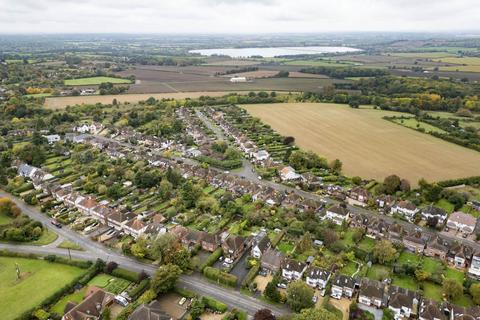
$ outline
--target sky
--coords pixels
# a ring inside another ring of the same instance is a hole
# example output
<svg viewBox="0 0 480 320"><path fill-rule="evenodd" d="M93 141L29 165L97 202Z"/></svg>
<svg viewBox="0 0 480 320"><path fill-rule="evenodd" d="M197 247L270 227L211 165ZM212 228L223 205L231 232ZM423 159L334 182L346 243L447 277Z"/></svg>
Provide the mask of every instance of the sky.
<svg viewBox="0 0 480 320"><path fill-rule="evenodd" d="M480 0L0 0L0 33L279 33L324 32L379 31L418 32L447 32L480 31Z"/></svg>

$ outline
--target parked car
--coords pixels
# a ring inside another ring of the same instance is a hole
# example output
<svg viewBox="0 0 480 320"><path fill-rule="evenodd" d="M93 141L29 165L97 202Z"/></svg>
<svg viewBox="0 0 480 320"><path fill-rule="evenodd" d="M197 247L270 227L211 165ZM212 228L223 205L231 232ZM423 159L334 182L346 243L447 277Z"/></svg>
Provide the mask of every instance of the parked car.
<svg viewBox="0 0 480 320"><path fill-rule="evenodd" d="M286 289L288 284L287 283L285 280L283 280L277 284L277 287L281 288Z"/></svg>
<svg viewBox="0 0 480 320"><path fill-rule="evenodd" d="M312 298L312 302L315 303L318 301L318 296L314 295Z"/></svg>
<svg viewBox="0 0 480 320"><path fill-rule="evenodd" d="M51 224L58 228L62 228L62 224L55 219L52 219L51 222Z"/></svg>

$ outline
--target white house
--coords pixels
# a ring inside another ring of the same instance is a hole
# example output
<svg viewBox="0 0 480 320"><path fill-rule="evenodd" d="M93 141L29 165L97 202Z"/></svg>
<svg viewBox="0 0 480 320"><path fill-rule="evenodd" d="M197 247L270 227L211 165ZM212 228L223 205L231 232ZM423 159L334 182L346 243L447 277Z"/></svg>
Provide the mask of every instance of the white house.
<svg viewBox="0 0 480 320"><path fill-rule="evenodd" d="M352 298L355 288L355 280L351 277L343 275L337 275L333 281L332 283L331 296L334 298L339 299L343 297L344 296L348 298Z"/></svg>
<svg viewBox="0 0 480 320"><path fill-rule="evenodd" d="M311 267L308 271L306 277L306 283L310 286L315 288L324 289L326 286L331 275L331 273L327 271L317 267Z"/></svg>
<svg viewBox="0 0 480 320"><path fill-rule="evenodd" d="M395 213L403 215L403 216L409 220L413 220L414 216L420 211L414 204L408 201L400 201L400 202L391 207L391 213Z"/></svg>
<svg viewBox="0 0 480 320"><path fill-rule="evenodd" d="M445 221L447 217L447 216L446 212L442 209L431 205L427 207L423 209L422 209L421 213L422 219L426 220L426 221L432 218L437 218L438 220L438 224L442 225Z"/></svg>
<svg viewBox="0 0 480 320"><path fill-rule="evenodd" d="M350 213L346 206L338 205L334 205L326 210L326 213L323 219L328 219L332 221L336 224L341 226L343 222L348 220L350 216Z"/></svg>
<svg viewBox="0 0 480 320"><path fill-rule="evenodd" d="M90 126L88 124L84 123L85 124L82 124L74 128L74 131L82 133L85 133L90 132Z"/></svg>
<svg viewBox="0 0 480 320"><path fill-rule="evenodd" d="M306 264L295 260L289 259L287 259L283 262L282 267L282 277L288 280L300 280L302 277L307 267Z"/></svg>
<svg viewBox="0 0 480 320"><path fill-rule="evenodd" d="M468 275L474 278L479 279L480 279L480 253L478 250L473 256L471 262L471 264L468 270Z"/></svg>
<svg viewBox="0 0 480 320"><path fill-rule="evenodd" d="M146 224L142 221L138 219L132 219L125 224L123 230L124 228L125 233L130 235L134 237L136 239L142 235L143 234L144 234L147 229L148 225Z"/></svg>
<svg viewBox="0 0 480 320"><path fill-rule="evenodd" d="M254 258L259 259L260 259L264 252L269 248L271 244L269 238L264 233L263 237L260 237L254 240L254 244L252 246L251 253Z"/></svg>
<svg viewBox="0 0 480 320"><path fill-rule="evenodd" d="M260 150L252 154L252 158L253 157L255 161L260 162L262 162L269 159L269 153L265 150Z"/></svg>
<svg viewBox="0 0 480 320"><path fill-rule="evenodd" d="M58 134L54 134L52 135L43 135L44 138L46 138L49 144L52 144L61 140L60 136Z"/></svg>
<svg viewBox="0 0 480 320"><path fill-rule="evenodd" d="M282 181L290 181L297 180L301 178L301 175L295 172L295 171L292 167L288 166L287 166L280 170L280 177Z"/></svg>
<svg viewBox="0 0 480 320"><path fill-rule="evenodd" d="M371 280L367 278L363 278L361 281L360 288L359 297L358 299L359 303L369 306L374 306L381 309L384 305L385 284L379 281Z"/></svg>

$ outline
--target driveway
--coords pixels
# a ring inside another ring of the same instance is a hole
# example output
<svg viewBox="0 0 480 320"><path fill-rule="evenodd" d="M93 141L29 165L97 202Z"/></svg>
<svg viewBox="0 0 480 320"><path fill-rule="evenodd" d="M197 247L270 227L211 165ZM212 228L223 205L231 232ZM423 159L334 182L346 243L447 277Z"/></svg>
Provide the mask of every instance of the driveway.
<svg viewBox="0 0 480 320"><path fill-rule="evenodd" d="M362 310L368 311L372 313L374 315L375 319L376 320L382 320L383 314L383 310L381 309L373 308L375 307L366 306L360 303L358 303L358 307Z"/></svg>
<svg viewBox="0 0 480 320"><path fill-rule="evenodd" d="M246 266L247 266L247 261L246 261L249 254L248 250L243 255L236 263L232 270L231 269L230 274L232 274L236 276L238 280L237 283L239 286L243 280L248 273L249 271Z"/></svg>
<svg viewBox="0 0 480 320"><path fill-rule="evenodd" d="M337 300L339 299L336 299L330 298L329 303L341 311L343 315L343 320L348 320L349 318L349 314L350 306L352 302L351 300L344 298Z"/></svg>

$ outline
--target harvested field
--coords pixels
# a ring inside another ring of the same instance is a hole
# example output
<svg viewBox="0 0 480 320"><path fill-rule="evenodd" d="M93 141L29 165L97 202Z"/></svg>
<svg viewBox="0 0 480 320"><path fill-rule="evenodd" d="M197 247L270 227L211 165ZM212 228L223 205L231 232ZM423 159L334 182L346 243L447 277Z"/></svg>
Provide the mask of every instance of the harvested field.
<svg viewBox="0 0 480 320"><path fill-rule="evenodd" d="M66 97L57 97L47 98L45 102L45 107L51 109L62 109L69 105L86 104L93 104L97 103L110 104L114 98L119 102L126 103L124 102L135 103L153 97L157 99L174 99L197 98L203 95L203 96L220 97L232 93L227 91L217 92L209 92L205 91L203 92L183 92L143 94L106 95L101 95Z"/></svg>
<svg viewBox="0 0 480 320"><path fill-rule="evenodd" d="M227 77L229 78L237 76L239 77L256 78L267 78L272 77L278 74L278 71L270 70L256 70L258 71L245 72L233 74L224 75L221 77Z"/></svg>
<svg viewBox="0 0 480 320"><path fill-rule="evenodd" d="M381 118L386 115L400 114L372 109L352 109L345 105L327 104L310 104L292 103L288 104L249 105L244 107L253 115L260 118L281 134L294 136L298 145L305 149L314 151L330 160L337 158L342 161L345 174L381 180L392 173L408 179L415 185L421 177L425 178L430 181L435 181L477 175L480 171L480 153L398 125Z"/></svg>
<svg viewBox="0 0 480 320"><path fill-rule="evenodd" d="M289 72L289 78L311 78L324 79L328 79L328 76L320 74L311 74L300 72L292 71L294 72Z"/></svg>

